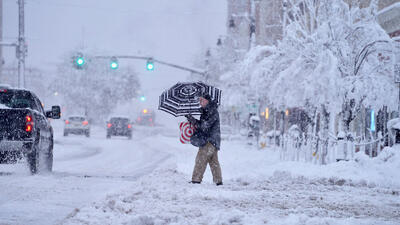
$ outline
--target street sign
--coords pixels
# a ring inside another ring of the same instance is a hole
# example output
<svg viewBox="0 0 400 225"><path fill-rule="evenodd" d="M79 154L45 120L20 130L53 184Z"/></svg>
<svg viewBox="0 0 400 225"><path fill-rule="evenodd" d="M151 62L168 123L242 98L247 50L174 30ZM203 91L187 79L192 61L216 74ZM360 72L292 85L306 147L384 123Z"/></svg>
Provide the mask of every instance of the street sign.
<svg viewBox="0 0 400 225"><path fill-rule="evenodd" d="M400 64L395 64L394 67L394 73L395 79L395 83L400 83Z"/></svg>
<svg viewBox="0 0 400 225"><path fill-rule="evenodd" d="M373 109L371 111L371 116L370 114L371 119L370 130L373 132L375 132L376 128L375 123L375 113Z"/></svg>

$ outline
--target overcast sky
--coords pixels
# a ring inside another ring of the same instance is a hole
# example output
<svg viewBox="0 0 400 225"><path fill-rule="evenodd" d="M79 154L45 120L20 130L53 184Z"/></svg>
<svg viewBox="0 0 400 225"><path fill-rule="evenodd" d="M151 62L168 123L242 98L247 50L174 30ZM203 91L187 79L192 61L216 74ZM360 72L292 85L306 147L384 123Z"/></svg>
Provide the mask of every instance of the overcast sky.
<svg viewBox="0 0 400 225"><path fill-rule="evenodd" d="M82 46L104 50L111 52L128 54L137 53L149 54L175 61L182 61L186 63L190 57L200 49L210 45L214 45L218 36L225 34L226 6L226 0L111 0L26 0L26 35L29 48L29 55L27 60L28 66L48 66L57 61L62 54L70 49ZM4 0L4 6L4 40L14 41L18 34L18 12L16 0ZM7 51L6 59L9 63L15 60L14 51Z"/></svg>
<svg viewBox="0 0 400 225"><path fill-rule="evenodd" d="M90 49L96 49L113 54L131 54L150 55L159 59L190 66L195 54L209 46L215 46L218 36L225 34L226 10L227 12L226 0L87 0L26 0L26 9L25 25L28 50L27 66L41 68L47 71L54 70L56 64L61 60L61 56L72 49L83 46ZM129 64L133 65L139 74L144 92L154 92L148 96L155 102L160 90L180 80L185 80L188 73L157 65L154 72L145 71L145 62L141 61L132 62L120 61L120 67ZM18 34L18 10L16 0L3 0L3 41L15 41ZM10 49L4 49L5 60L8 65L16 64L15 51Z"/></svg>

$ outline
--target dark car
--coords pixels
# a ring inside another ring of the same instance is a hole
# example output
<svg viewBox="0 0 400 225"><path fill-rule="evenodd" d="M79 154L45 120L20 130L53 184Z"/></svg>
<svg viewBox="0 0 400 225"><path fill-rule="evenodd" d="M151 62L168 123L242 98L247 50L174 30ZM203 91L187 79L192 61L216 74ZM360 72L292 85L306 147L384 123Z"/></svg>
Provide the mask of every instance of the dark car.
<svg viewBox="0 0 400 225"><path fill-rule="evenodd" d="M42 104L38 97L32 92L28 90L5 87L0 88L0 163L15 163L20 159L25 158L33 175L40 170L47 171L52 171L53 159L53 131L48 118L56 119L60 118L60 106L53 106L51 111L44 111Z"/></svg>
<svg viewBox="0 0 400 225"><path fill-rule="evenodd" d="M107 122L107 138L111 138L111 136L125 136L129 138L130 140L132 137L132 127L130 119L126 117L113 117L108 121Z"/></svg>
<svg viewBox="0 0 400 225"><path fill-rule="evenodd" d="M149 126L154 126L155 120L155 115L154 111L146 109L143 109L139 114L138 118L136 120L136 124L140 125Z"/></svg>

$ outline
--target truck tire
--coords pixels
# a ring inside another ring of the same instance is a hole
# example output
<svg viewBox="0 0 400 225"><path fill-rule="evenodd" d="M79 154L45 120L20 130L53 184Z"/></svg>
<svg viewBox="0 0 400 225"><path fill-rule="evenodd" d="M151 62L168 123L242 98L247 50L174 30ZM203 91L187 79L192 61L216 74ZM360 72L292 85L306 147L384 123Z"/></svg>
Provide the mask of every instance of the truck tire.
<svg viewBox="0 0 400 225"><path fill-rule="evenodd" d="M38 145L37 146L36 142L32 148L31 153L30 151L27 155L27 161L29 168L30 171L32 175L36 174L38 171L39 166L38 165L39 158L38 154L39 150Z"/></svg>
<svg viewBox="0 0 400 225"><path fill-rule="evenodd" d="M90 136L90 131L86 131L85 134L85 136L89 138Z"/></svg>
<svg viewBox="0 0 400 225"><path fill-rule="evenodd" d="M68 132L66 131L65 130L63 136L68 136Z"/></svg>
<svg viewBox="0 0 400 225"><path fill-rule="evenodd" d="M53 162L53 146L54 148L53 136L50 141L49 149L47 149L47 151L44 155L45 160L44 163L45 163L44 168L46 172L52 172Z"/></svg>
<svg viewBox="0 0 400 225"><path fill-rule="evenodd" d="M49 148L43 151L40 150L38 140L34 145L32 150L27 156L27 160L31 174L33 175L38 173L41 172L50 172L52 171L53 161L53 140L49 140L51 141Z"/></svg>

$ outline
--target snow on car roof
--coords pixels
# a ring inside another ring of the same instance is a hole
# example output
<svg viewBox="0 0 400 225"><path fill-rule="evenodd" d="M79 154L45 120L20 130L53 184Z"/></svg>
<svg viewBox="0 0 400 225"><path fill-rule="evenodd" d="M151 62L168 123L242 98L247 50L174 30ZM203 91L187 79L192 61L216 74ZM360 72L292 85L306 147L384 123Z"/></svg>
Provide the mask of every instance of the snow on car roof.
<svg viewBox="0 0 400 225"><path fill-rule="evenodd" d="M5 88L9 89L12 88L11 85L7 84L1 84L0 82L0 89L5 89Z"/></svg>
<svg viewBox="0 0 400 225"><path fill-rule="evenodd" d="M0 109L10 109L10 108L3 104L0 104Z"/></svg>

